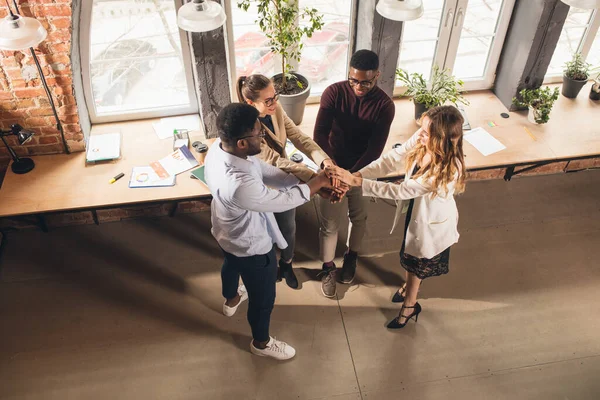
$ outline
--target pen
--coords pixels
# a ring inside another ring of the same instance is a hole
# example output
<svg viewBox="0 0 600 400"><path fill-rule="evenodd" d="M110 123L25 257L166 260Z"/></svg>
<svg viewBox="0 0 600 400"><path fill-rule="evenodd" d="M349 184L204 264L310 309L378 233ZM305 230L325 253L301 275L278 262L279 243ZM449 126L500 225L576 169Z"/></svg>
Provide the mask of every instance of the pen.
<svg viewBox="0 0 600 400"><path fill-rule="evenodd" d="M124 176L124 173L119 173L119 174L110 180L109 183L112 184Z"/></svg>
<svg viewBox="0 0 600 400"><path fill-rule="evenodd" d="M537 141L536 137L530 132L528 128L524 126L525 127L523 127L527 134L535 141Z"/></svg>

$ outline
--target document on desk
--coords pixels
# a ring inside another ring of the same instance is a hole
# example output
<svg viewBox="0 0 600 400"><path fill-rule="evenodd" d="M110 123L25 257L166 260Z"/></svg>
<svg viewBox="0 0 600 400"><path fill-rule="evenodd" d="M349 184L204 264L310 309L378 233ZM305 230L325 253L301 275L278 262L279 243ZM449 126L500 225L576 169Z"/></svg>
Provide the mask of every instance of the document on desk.
<svg viewBox="0 0 600 400"><path fill-rule="evenodd" d="M182 147L160 160L151 163L150 165L160 179L166 179L188 170L198 165L199 164L186 145Z"/></svg>
<svg viewBox="0 0 600 400"><path fill-rule="evenodd" d="M119 132L114 133L110 133L95 135L90 135L87 146L86 159L87 162L93 162L117 159L120 157L121 135Z"/></svg>
<svg viewBox="0 0 600 400"><path fill-rule="evenodd" d="M173 138L174 130L179 129L183 129L191 131L200 130L200 119L198 115L188 115L184 116L172 117L161 118L159 122L152 123L155 132L160 139Z"/></svg>
<svg viewBox="0 0 600 400"><path fill-rule="evenodd" d="M162 187L170 186L174 186L176 177L172 176L166 179L160 179L153 169L149 166L142 166L140 167L133 167L129 184L130 188Z"/></svg>
<svg viewBox="0 0 600 400"><path fill-rule="evenodd" d="M477 127L463 134L464 139L476 148L480 152L485 156L487 156L500 151L506 148L502 143L495 138L488 132L484 129L480 127Z"/></svg>

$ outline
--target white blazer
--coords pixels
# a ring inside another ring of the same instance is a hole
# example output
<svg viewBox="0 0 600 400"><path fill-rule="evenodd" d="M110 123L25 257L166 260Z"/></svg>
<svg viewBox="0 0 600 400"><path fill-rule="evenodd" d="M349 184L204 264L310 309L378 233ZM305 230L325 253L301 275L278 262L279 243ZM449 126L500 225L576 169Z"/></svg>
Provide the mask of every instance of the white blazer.
<svg viewBox="0 0 600 400"><path fill-rule="evenodd" d="M416 179L410 179L415 165L409 168L402 183L379 182L372 179L386 176L393 172L406 170L406 154L418 143L418 130L404 145L388 152L359 171L363 178L362 190L364 196L392 199L396 201L397 207L391 233L401 219L404 206L408 200L414 199L414 203L405 240L405 253L420 258L432 258L458 241L459 235L457 228L458 222L458 212L454 198L454 189L458 174L452 182L448 184L448 194L438 189L437 197L432 196L434 190L424 181L422 176Z"/></svg>

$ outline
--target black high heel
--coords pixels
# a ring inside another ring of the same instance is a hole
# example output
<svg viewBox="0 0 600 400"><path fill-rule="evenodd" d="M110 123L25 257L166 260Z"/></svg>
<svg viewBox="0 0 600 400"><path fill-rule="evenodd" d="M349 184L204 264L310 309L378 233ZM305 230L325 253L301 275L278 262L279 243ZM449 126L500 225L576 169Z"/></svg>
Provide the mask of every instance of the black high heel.
<svg viewBox="0 0 600 400"><path fill-rule="evenodd" d="M405 298L406 290L406 284L397 291L395 293L391 301L394 303L403 303Z"/></svg>
<svg viewBox="0 0 600 400"><path fill-rule="evenodd" d="M417 302L414 306L402 306L399 316L395 318L387 324L387 329L400 329L404 327L408 322L411 318L415 317L415 324L418 320L418 316L422 310L421 305ZM411 314L407 316L403 315L403 310L406 309L416 309ZM401 323L399 322L401 318L405 318L405 322Z"/></svg>

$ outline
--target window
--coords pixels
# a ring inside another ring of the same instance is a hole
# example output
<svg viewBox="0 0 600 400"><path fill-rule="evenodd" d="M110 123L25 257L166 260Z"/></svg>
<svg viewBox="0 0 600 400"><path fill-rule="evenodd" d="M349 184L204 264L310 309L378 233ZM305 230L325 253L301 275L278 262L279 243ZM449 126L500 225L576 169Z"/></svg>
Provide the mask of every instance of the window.
<svg viewBox="0 0 600 400"><path fill-rule="evenodd" d="M404 24L398 67L406 70L410 73L418 72L428 79L434 64L446 69L450 69L455 76L465 81L465 89L486 89L492 87L498 61L510 19L515 0L424 0L425 15L418 20L409 21ZM398 86L397 93L402 89Z"/></svg>
<svg viewBox="0 0 600 400"><path fill-rule="evenodd" d="M556 48L545 76L545 83L561 82L562 78L565 62L571 60L574 53L581 52L583 56L587 61L597 66L600 61L600 45L598 38L598 28L600 24L600 15L598 11L581 9L571 7L564 25Z"/></svg>
<svg viewBox="0 0 600 400"><path fill-rule="evenodd" d="M82 31L82 65L85 95L92 123L183 114L194 112L198 109L192 83L191 64L187 35L179 30L176 23L176 0L91 0L84 3L82 26L89 26L88 32Z"/></svg>
<svg viewBox="0 0 600 400"><path fill-rule="evenodd" d="M301 60L297 68L298 72L306 77L311 85L311 97L313 101L321 94L326 87L332 83L347 79L349 59L349 53L353 11L354 7L352 0L299 0L299 8L312 7L318 9L324 18L324 26L322 30L314 33L311 38L304 38L304 46ZM239 76L259 73L269 77L281 72L280 61L272 54L268 45L268 40L255 21L258 19L256 2L251 2L251 6L246 13L237 7L237 0L229 0L228 5L228 31L232 37L229 41L232 81L234 85ZM235 94L233 98L238 99Z"/></svg>

